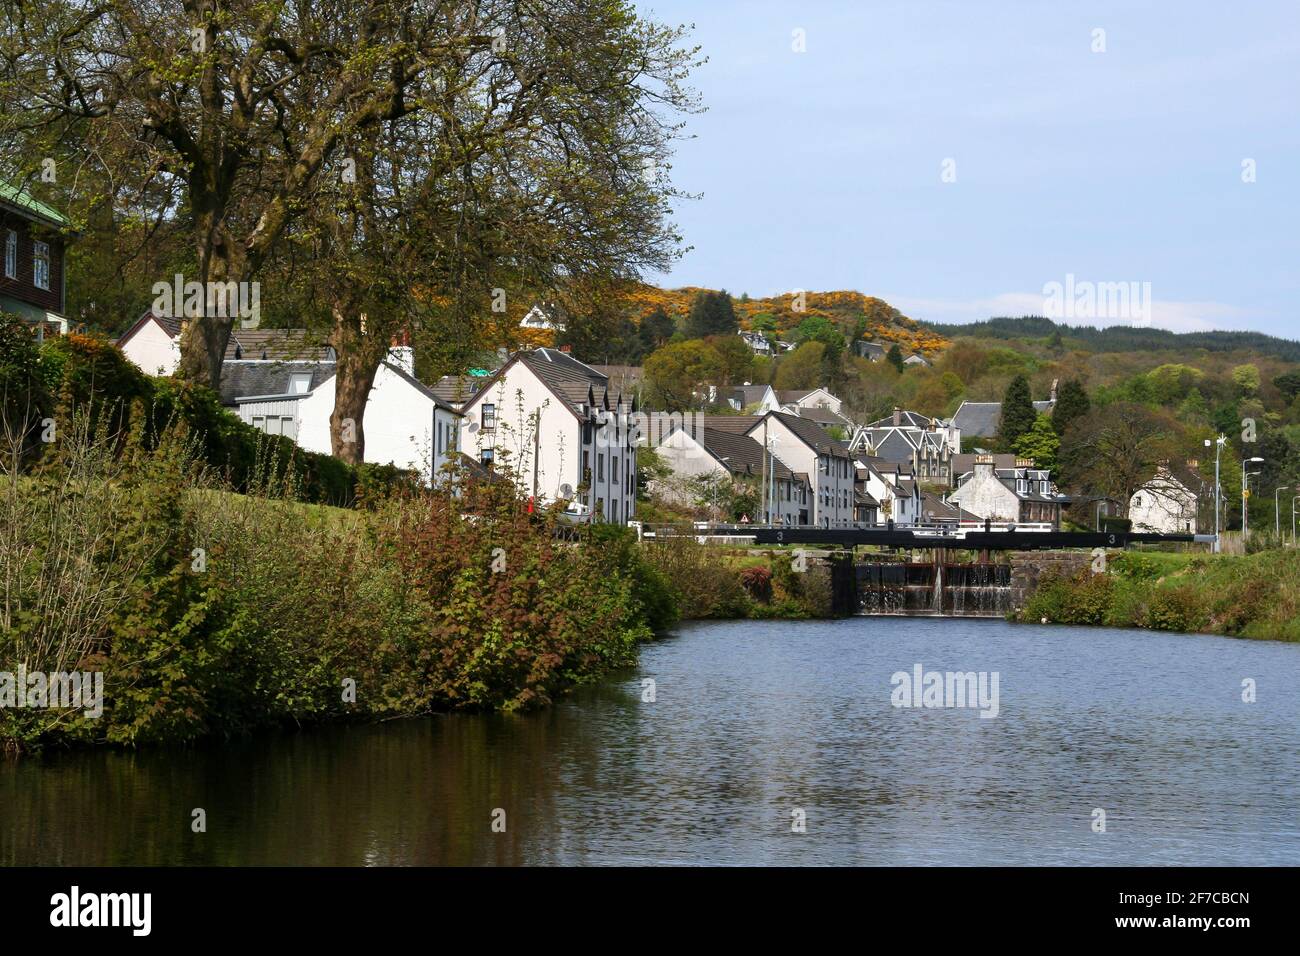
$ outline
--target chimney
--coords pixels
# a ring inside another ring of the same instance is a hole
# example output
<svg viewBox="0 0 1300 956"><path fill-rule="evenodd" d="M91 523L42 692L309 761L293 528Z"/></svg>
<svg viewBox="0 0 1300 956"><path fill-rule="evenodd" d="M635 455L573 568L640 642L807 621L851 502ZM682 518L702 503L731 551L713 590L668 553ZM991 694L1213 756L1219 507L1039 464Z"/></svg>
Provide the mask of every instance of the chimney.
<svg viewBox="0 0 1300 956"><path fill-rule="evenodd" d="M1034 459L1030 458L1023 458L1017 457L1015 461L1015 468L1034 468Z"/></svg>
<svg viewBox="0 0 1300 956"><path fill-rule="evenodd" d="M572 352L572 346L568 344L560 345L558 351L568 354Z"/></svg>
<svg viewBox="0 0 1300 956"><path fill-rule="evenodd" d="M973 470L975 479L986 478L991 480L994 476L994 461L993 456L986 454L979 454L974 460Z"/></svg>
<svg viewBox="0 0 1300 956"><path fill-rule="evenodd" d="M901 426L901 417L902 409L898 406L893 407L893 425L897 427Z"/></svg>
<svg viewBox="0 0 1300 956"><path fill-rule="evenodd" d="M1054 378L1051 384L1049 398L1051 403L1055 404L1057 397L1057 390L1059 379Z"/></svg>

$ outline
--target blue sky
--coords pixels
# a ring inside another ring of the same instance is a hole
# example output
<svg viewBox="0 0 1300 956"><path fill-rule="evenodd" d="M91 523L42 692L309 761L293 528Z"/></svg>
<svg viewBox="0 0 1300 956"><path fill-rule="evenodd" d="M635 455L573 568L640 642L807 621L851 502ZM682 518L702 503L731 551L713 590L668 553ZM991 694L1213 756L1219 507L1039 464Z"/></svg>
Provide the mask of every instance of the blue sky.
<svg viewBox="0 0 1300 956"><path fill-rule="evenodd" d="M680 205L675 217L691 250L670 274L648 277L666 286L700 285L759 295L802 290L854 289L882 297L917 319L973 321L997 314L1043 314L1047 283L1134 283L1135 303L1149 290L1150 308L1121 318L1174 329L1238 328L1300 338L1300 2L969 2L809 0L801 3L748 0L646 0L637 8L663 22L695 24L694 37L710 60L693 78L709 111L688 121L694 138L679 145L672 174L676 186L703 197ZM1245 160L1254 162L1255 182L1242 182ZM806 52L794 52L795 30L804 30Z"/></svg>

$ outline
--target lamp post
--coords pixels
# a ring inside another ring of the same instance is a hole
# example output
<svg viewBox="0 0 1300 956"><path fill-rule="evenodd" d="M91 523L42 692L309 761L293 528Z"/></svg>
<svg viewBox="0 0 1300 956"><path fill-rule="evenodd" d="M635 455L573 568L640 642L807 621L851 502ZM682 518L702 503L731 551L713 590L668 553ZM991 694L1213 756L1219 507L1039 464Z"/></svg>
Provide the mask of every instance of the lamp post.
<svg viewBox="0 0 1300 956"><path fill-rule="evenodd" d="M1109 516L1109 502L1105 499L1100 499L1097 501L1096 514L1096 530L1100 532L1100 519L1103 506L1106 508L1107 516Z"/></svg>
<svg viewBox="0 0 1300 956"><path fill-rule="evenodd" d="M1297 500L1300 500L1300 494L1292 497L1291 505L1293 525L1292 548L1296 547L1296 504Z"/></svg>
<svg viewBox="0 0 1300 956"><path fill-rule="evenodd" d="M1260 457L1251 457L1242 461L1242 506L1243 512L1242 525L1242 533L1243 549L1248 536L1248 500L1249 494L1247 469L1246 467L1248 463L1261 463L1265 460Z"/></svg>
<svg viewBox="0 0 1300 956"><path fill-rule="evenodd" d="M1215 517L1215 534L1213 546L1213 553L1219 553L1221 549L1220 538L1220 509L1222 498L1220 479L1220 454L1227 441L1227 437L1221 433L1214 441L1215 451L1214 511ZM1204 443L1207 448L1211 445L1211 439L1205 439Z"/></svg>
<svg viewBox="0 0 1300 956"><path fill-rule="evenodd" d="M1279 494L1281 490L1285 490L1289 486L1280 486L1275 489L1275 534L1280 541L1280 515Z"/></svg>

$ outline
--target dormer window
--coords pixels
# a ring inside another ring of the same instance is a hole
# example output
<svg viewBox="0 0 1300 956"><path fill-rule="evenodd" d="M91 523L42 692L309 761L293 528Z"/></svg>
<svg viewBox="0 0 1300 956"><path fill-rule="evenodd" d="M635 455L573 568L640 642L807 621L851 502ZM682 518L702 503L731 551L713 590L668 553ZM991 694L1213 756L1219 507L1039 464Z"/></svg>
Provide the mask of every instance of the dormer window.
<svg viewBox="0 0 1300 956"><path fill-rule="evenodd" d="M33 243L33 283L37 289L49 291L50 287L50 257L48 244L40 241Z"/></svg>
<svg viewBox="0 0 1300 956"><path fill-rule="evenodd" d="M290 385L289 394L305 394L310 390L312 375L309 371L302 373L294 373L291 377Z"/></svg>

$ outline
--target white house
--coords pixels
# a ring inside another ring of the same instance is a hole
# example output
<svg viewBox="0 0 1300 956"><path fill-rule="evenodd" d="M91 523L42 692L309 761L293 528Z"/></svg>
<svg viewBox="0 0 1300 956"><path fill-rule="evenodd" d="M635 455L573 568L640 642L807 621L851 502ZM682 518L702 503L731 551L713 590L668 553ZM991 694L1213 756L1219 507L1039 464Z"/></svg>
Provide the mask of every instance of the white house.
<svg viewBox="0 0 1300 956"><path fill-rule="evenodd" d="M1196 533L1198 519L1198 490L1204 482L1195 475L1193 462L1187 468L1173 467L1166 461L1158 465L1154 476L1135 491L1130 498L1128 514L1134 531L1166 533Z"/></svg>
<svg viewBox="0 0 1300 956"><path fill-rule="evenodd" d="M443 466L456 451L460 415L412 375L413 355L409 347L393 348L376 373L361 426L364 437L364 462L391 465L417 472L427 484L436 481ZM285 362L274 360L242 359L225 362L221 387L223 401L235 406L240 419L267 433L290 436L305 450L331 455L330 420L335 403L336 367L334 362Z"/></svg>
<svg viewBox="0 0 1300 956"><path fill-rule="evenodd" d="M922 495L909 465L864 455L858 455L854 462L861 489L873 500L878 503L878 521L882 523L892 520L895 524L908 525L919 523L921 513Z"/></svg>
<svg viewBox="0 0 1300 956"><path fill-rule="evenodd" d="M852 527L855 519L855 469L847 444L833 438L815 422L784 412L770 412L758 418L745 433L769 449L794 473L807 475L813 492L808 522L816 527L829 528Z"/></svg>
<svg viewBox="0 0 1300 956"><path fill-rule="evenodd" d="M823 387L811 389L783 390L776 393L781 405L790 411L792 406L798 406L802 408L826 408L839 415L842 409L842 400Z"/></svg>
<svg viewBox="0 0 1300 956"><path fill-rule="evenodd" d="M279 360L284 361L334 361L334 351L320 336L303 329L242 329L237 326L232 330L226 349L225 361ZM180 362L180 338L184 321L175 317L160 316L151 309L144 312L137 320L115 343L119 350L146 374L166 376L174 373Z"/></svg>
<svg viewBox="0 0 1300 956"><path fill-rule="evenodd" d="M1031 459L1018 459L1013 467L1008 469L998 468L993 455L976 455L971 471L956 477L957 486L947 500L979 518L1001 523L1028 524L1048 524L1054 529L1059 528L1061 507L1069 499L1058 492L1047 469L1035 468Z"/></svg>
<svg viewBox="0 0 1300 956"><path fill-rule="evenodd" d="M746 482L758 493L759 503L755 513L749 515L750 520L768 524L775 522L787 526L806 525L810 523L812 491L807 475L795 474L779 458L766 455L762 446L750 436L703 427L699 429L674 428L655 449L661 460L672 469L673 479L657 489L664 498L692 506L698 501L693 479L712 477L729 480L733 485Z"/></svg>
<svg viewBox="0 0 1300 956"><path fill-rule="evenodd" d="M737 332L749 348L757 355L770 356L774 354L774 349L767 336L760 332L742 330Z"/></svg>
<svg viewBox="0 0 1300 956"><path fill-rule="evenodd" d="M640 436L634 418L636 402L612 390L607 377L563 351L547 348L518 352L463 404L460 450L479 462L512 475L518 489L542 503L578 499L595 517L622 524L634 516L636 491L636 446Z"/></svg>

